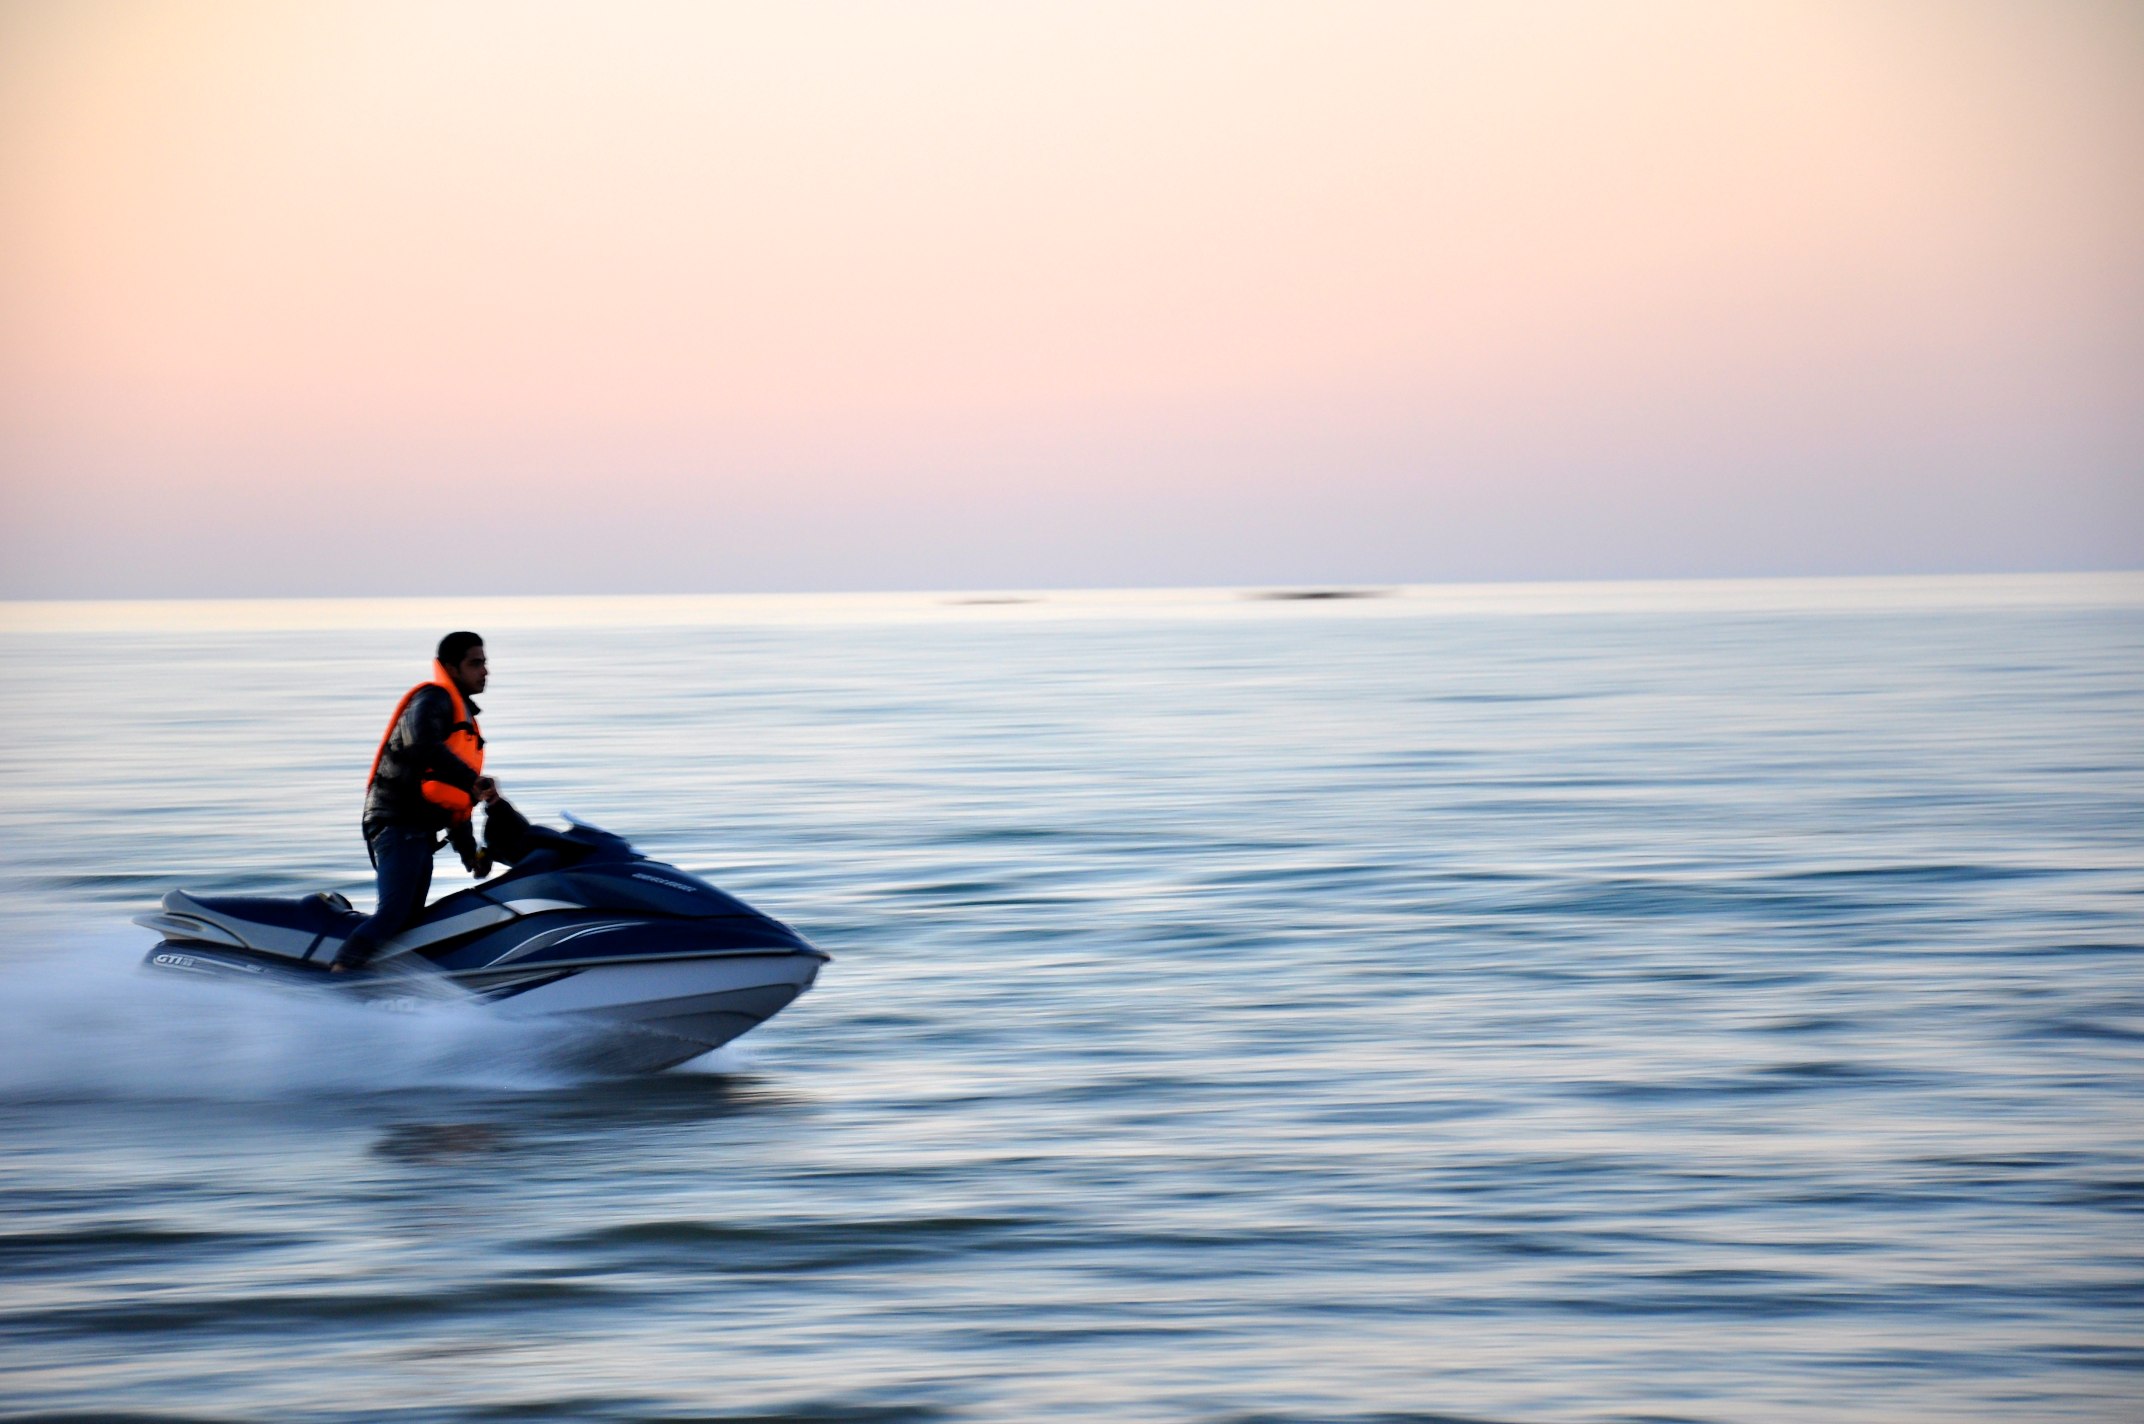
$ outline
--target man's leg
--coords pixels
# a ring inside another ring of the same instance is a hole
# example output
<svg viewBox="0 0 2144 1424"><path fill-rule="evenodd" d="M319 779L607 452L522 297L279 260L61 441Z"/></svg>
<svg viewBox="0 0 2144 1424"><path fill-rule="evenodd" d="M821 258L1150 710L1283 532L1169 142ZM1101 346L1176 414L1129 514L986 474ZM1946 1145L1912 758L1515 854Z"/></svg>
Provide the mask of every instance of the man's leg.
<svg viewBox="0 0 2144 1424"><path fill-rule="evenodd" d="M435 840L432 832L384 826L369 841L378 876L378 895L375 913L353 931L337 954L332 969L349 970L364 967L382 942L406 927L424 906L432 875Z"/></svg>

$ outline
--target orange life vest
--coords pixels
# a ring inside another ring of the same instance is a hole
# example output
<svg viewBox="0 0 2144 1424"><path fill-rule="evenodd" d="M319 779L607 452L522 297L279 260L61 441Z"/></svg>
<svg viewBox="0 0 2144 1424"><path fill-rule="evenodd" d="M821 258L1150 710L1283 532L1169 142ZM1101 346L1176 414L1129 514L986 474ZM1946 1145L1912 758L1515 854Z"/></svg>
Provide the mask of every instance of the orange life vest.
<svg viewBox="0 0 2144 1424"><path fill-rule="evenodd" d="M389 743L411 700L430 686L443 687L452 701L453 723L444 746L475 773L481 773L483 765L483 742L477 724L469 715L465 699L443 663L435 660L433 678L410 689L396 706L376 752L367 781L367 791L376 780ZM450 812L456 820L469 820L473 812L472 795L457 786L427 778L419 784L424 798Z"/></svg>

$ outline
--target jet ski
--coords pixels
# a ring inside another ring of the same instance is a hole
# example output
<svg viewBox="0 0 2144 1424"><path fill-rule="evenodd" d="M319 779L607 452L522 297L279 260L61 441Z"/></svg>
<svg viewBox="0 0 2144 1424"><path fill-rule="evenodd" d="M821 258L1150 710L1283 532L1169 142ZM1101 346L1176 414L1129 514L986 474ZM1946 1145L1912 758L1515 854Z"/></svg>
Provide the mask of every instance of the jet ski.
<svg viewBox="0 0 2144 1424"><path fill-rule="evenodd" d="M829 956L791 928L691 874L644 856L621 837L579 821L562 831L532 825L503 801L490 807L485 848L510 870L433 902L400 934L383 942L366 971L331 976L327 971L344 939L364 919L342 895L326 892L295 899L166 893L160 911L134 921L163 936L144 961L152 971L343 992L401 1009L426 999L468 998L515 1018L554 1018L600 1049L599 1062L618 1071L654 1072L706 1053L765 1021L810 987Z"/></svg>

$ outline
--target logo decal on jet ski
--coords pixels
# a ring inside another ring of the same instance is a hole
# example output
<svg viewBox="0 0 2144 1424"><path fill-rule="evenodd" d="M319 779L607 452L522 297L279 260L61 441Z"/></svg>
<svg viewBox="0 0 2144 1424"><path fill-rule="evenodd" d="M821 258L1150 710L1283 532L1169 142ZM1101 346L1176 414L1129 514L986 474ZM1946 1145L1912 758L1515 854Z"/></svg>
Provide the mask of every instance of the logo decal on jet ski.
<svg viewBox="0 0 2144 1424"><path fill-rule="evenodd" d="M233 960L220 959L204 963L193 956L171 953L155 953L152 958L153 963L162 966L189 970L220 971L234 970L257 975L266 972L261 966Z"/></svg>
<svg viewBox="0 0 2144 1424"><path fill-rule="evenodd" d="M692 892L696 887L640 872L633 872L632 878L648 881L681 891Z"/></svg>

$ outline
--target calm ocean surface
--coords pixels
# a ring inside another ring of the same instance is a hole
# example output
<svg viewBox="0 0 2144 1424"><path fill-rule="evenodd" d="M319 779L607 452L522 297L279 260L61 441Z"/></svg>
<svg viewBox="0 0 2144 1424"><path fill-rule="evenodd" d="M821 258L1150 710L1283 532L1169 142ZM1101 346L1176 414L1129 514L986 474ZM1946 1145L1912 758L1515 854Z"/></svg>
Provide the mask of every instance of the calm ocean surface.
<svg viewBox="0 0 2144 1424"><path fill-rule="evenodd" d="M108 1421L1193 1421L1197 1422L2121 1420L2144 1418L2144 576L1398 591L1377 599L1272 601L1220 590L968 603L926 596L0 607L0 1417ZM569 809L787 919L836 956L813 991L762 1030L688 1069L629 1081L577 1078L524 1031L458 1008L407 1016L136 975L152 936L125 923L168 889L372 895L355 818L378 727L443 630L465 624L488 634L490 757L508 795L542 821Z"/></svg>

